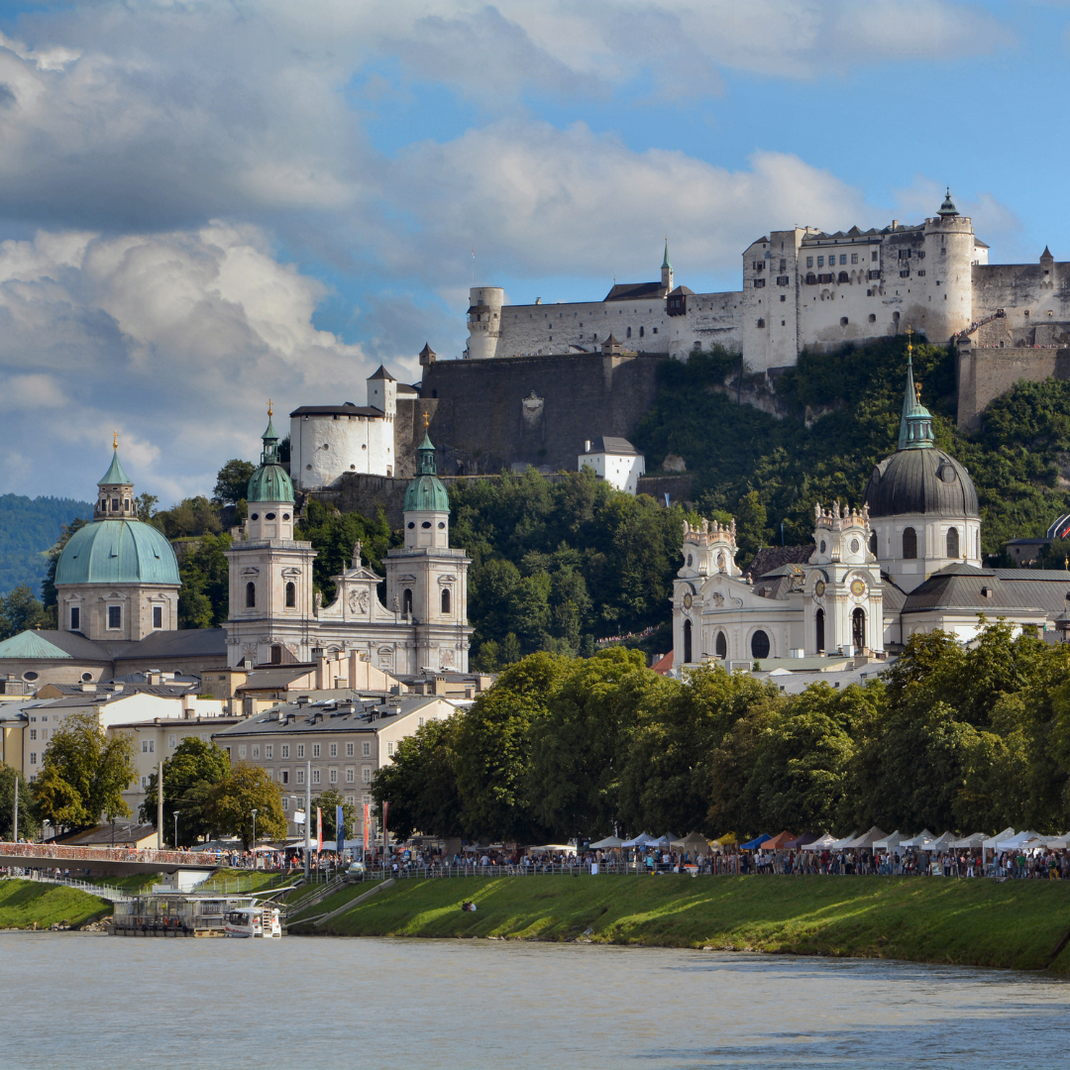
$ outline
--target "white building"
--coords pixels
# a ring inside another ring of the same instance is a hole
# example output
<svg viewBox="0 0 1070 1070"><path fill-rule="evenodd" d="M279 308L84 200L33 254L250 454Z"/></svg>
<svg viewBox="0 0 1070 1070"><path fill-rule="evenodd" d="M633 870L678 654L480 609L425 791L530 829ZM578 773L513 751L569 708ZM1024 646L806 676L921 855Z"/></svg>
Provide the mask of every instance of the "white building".
<svg viewBox="0 0 1070 1070"><path fill-rule="evenodd" d="M591 440L586 440L584 452L578 456L578 470L588 467L592 469L597 477L604 480L616 489L633 495L637 493L639 477L645 474L645 457L626 439L619 437L604 436Z"/></svg>

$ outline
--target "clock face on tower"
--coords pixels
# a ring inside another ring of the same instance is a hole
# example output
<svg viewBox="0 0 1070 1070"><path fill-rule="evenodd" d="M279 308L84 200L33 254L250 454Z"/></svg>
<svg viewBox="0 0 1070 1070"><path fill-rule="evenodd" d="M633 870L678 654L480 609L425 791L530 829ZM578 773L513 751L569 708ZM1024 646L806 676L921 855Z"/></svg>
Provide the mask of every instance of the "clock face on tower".
<svg viewBox="0 0 1070 1070"><path fill-rule="evenodd" d="M866 586L863 580L857 579L852 582L850 590L853 595L858 596L864 595L866 591Z"/></svg>
<svg viewBox="0 0 1070 1070"><path fill-rule="evenodd" d="M816 597L820 598L824 595L826 587L824 580L818 580L814 589Z"/></svg>
<svg viewBox="0 0 1070 1070"><path fill-rule="evenodd" d="M693 602L693 595L689 592L685 594L683 600L683 605L685 609L691 609Z"/></svg>

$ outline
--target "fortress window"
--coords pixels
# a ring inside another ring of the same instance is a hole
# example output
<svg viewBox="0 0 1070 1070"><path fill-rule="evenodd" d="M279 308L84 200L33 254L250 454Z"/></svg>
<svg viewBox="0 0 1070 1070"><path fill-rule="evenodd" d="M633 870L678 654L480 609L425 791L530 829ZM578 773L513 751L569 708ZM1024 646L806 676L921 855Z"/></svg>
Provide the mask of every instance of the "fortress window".
<svg viewBox="0 0 1070 1070"><path fill-rule="evenodd" d="M920 277L926 275L926 270L922 269L917 271L917 275Z"/></svg>
<svg viewBox="0 0 1070 1070"><path fill-rule="evenodd" d="M923 259L926 255L924 251L923 250L919 250L916 254L918 259Z"/></svg>
<svg viewBox="0 0 1070 1070"><path fill-rule="evenodd" d="M851 264L858 264L858 253L851 253Z"/></svg>
<svg viewBox="0 0 1070 1070"><path fill-rule="evenodd" d="M245 603L247 608L254 608L256 605L256 599L255 584L249 581L246 585L246 590Z"/></svg>
<svg viewBox="0 0 1070 1070"><path fill-rule="evenodd" d="M644 326L640 326L639 331L639 336L640 338L644 337L644 335L645 331Z"/></svg>
<svg viewBox="0 0 1070 1070"><path fill-rule="evenodd" d="M765 322L764 318L759 318L756 323L757 328L761 329L765 327Z"/></svg>
<svg viewBox="0 0 1070 1070"><path fill-rule="evenodd" d="M906 560L912 560L917 558L917 535L914 527L908 527L903 531L902 540L902 557Z"/></svg>
<svg viewBox="0 0 1070 1070"><path fill-rule="evenodd" d="M846 327L849 321L847 317L840 317L840 323L841 327Z"/></svg>
<svg viewBox="0 0 1070 1070"><path fill-rule="evenodd" d="M286 584L285 593L285 606L288 608L296 608L296 589L295 584L291 581Z"/></svg>
<svg viewBox="0 0 1070 1070"><path fill-rule="evenodd" d="M765 278L757 278L753 280L754 288L761 288L765 286Z"/></svg>
<svg viewBox="0 0 1070 1070"><path fill-rule="evenodd" d="M806 268L813 268L813 257L809 255L806 259Z"/></svg>
<svg viewBox="0 0 1070 1070"><path fill-rule="evenodd" d="M878 251L874 249L871 253L871 261L878 261Z"/></svg>
<svg viewBox="0 0 1070 1070"><path fill-rule="evenodd" d="M849 283L849 276L847 272L841 271L838 276L838 283Z"/></svg>
<svg viewBox="0 0 1070 1070"><path fill-rule="evenodd" d="M946 540L947 558L957 559L960 554L959 533L956 527L950 527L947 533Z"/></svg>
<svg viewBox="0 0 1070 1070"><path fill-rule="evenodd" d="M812 273L807 273L805 280L806 284L811 285L817 284L817 278L816 274Z"/></svg>
<svg viewBox="0 0 1070 1070"><path fill-rule="evenodd" d="M777 284L781 286L785 286L789 285L790 281L790 276L785 275L777 277Z"/></svg>
<svg viewBox="0 0 1070 1070"><path fill-rule="evenodd" d="M441 612L444 614L450 614L451 610L451 599L450 590L447 588L442 590L441 597Z"/></svg>
<svg viewBox="0 0 1070 1070"><path fill-rule="evenodd" d="M868 321L871 323L875 323L876 321L876 315L871 313L868 317Z"/></svg>
<svg viewBox="0 0 1070 1070"><path fill-rule="evenodd" d="M766 632L762 630L758 630L753 635L751 639L751 653L753 658L758 659L768 658L770 650L770 641Z"/></svg>
<svg viewBox="0 0 1070 1070"><path fill-rule="evenodd" d="M824 256L818 256L817 261L817 267L823 267L825 262Z"/></svg>
<svg viewBox="0 0 1070 1070"><path fill-rule="evenodd" d="M902 278L909 277L910 273L909 268L899 271L899 276Z"/></svg>
<svg viewBox="0 0 1070 1070"><path fill-rule="evenodd" d="M787 260L784 258L780 258L780 270L783 271L787 269Z"/></svg>
<svg viewBox="0 0 1070 1070"><path fill-rule="evenodd" d="M658 333L658 329L659 328L655 327L651 329L653 334L657 334Z"/></svg>
<svg viewBox="0 0 1070 1070"><path fill-rule="evenodd" d="M631 338L632 334L632 328L629 326L626 330L626 338Z"/></svg>
<svg viewBox="0 0 1070 1070"><path fill-rule="evenodd" d="M122 606L108 606L108 629L120 629L122 626Z"/></svg>

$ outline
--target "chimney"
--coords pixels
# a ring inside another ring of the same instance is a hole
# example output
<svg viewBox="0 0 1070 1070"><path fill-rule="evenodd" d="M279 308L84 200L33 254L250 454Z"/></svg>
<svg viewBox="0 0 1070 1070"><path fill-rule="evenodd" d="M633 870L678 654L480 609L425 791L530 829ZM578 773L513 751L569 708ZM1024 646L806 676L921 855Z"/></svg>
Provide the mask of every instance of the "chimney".
<svg viewBox="0 0 1070 1070"><path fill-rule="evenodd" d="M329 677L328 670L328 658L321 653L316 659L315 686L317 690L322 690L326 688Z"/></svg>
<svg viewBox="0 0 1070 1070"><path fill-rule="evenodd" d="M591 449L591 440L585 440L584 449L584 453L590 453Z"/></svg>

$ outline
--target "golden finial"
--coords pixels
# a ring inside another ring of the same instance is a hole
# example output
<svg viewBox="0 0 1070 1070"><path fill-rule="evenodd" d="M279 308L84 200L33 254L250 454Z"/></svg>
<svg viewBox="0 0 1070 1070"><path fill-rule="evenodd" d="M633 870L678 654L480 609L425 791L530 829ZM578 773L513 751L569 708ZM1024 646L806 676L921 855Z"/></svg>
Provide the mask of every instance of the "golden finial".
<svg viewBox="0 0 1070 1070"><path fill-rule="evenodd" d="M273 415L273 402L269 397L269 402L268 413L270 419Z"/></svg>
<svg viewBox="0 0 1070 1070"><path fill-rule="evenodd" d="M912 352L912 341L913 329L911 325L907 325L906 332L908 339L908 353Z"/></svg>
<svg viewBox="0 0 1070 1070"><path fill-rule="evenodd" d="M915 385L916 396L916 400L919 405L921 401L921 397L922 385L921 381L917 381Z"/></svg>
<svg viewBox="0 0 1070 1070"><path fill-rule="evenodd" d="M426 410L423 415L424 419L425 431L426 433L428 431L430 420L430 415Z"/></svg>
<svg viewBox="0 0 1070 1070"><path fill-rule="evenodd" d="M113 431L113 449L117 451L118 433L117 431Z"/></svg>

